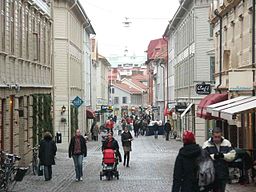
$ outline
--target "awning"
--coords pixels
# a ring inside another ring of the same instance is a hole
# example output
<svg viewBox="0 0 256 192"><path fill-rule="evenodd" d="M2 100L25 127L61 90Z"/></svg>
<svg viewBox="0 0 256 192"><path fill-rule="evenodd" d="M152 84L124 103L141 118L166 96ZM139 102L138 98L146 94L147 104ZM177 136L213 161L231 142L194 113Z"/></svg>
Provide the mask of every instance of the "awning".
<svg viewBox="0 0 256 192"><path fill-rule="evenodd" d="M188 112L194 104L195 103L191 103L185 110L181 115L181 119L183 119L186 114L187 112L188 114Z"/></svg>
<svg viewBox="0 0 256 192"><path fill-rule="evenodd" d="M238 99L235 101L232 99L230 100L234 101L226 105L223 105L219 107L213 109L211 115L212 113L212 116L221 118L221 115L220 114L222 111L232 107L235 107L242 104L255 100L255 98L253 97L236 97L240 99Z"/></svg>
<svg viewBox="0 0 256 192"><path fill-rule="evenodd" d="M232 99L227 100L214 104L208 106L206 110L208 113L212 113L214 109L220 107L236 102L244 99L250 97L248 96L239 96L241 97L237 97Z"/></svg>
<svg viewBox="0 0 256 192"><path fill-rule="evenodd" d="M228 99L228 94L226 93L224 94L211 94L202 99L198 106L197 112L197 116L205 119L213 119L212 115L206 111L207 107L216 103L218 103L222 101L224 101Z"/></svg>
<svg viewBox="0 0 256 192"><path fill-rule="evenodd" d="M246 102L242 104L229 108L221 111L220 117L224 119L229 120L235 119L234 115L238 114L239 113L244 112L249 110L254 109L256 108L256 97L253 97L254 100L252 100L248 102Z"/></svg>
<svg viewBox="0 0 256 192"><path fill-rule="evenodd" d="M94 119L95 117L95 111L94 111L91 109L86 109L86 115L87 119Z"/></svg>

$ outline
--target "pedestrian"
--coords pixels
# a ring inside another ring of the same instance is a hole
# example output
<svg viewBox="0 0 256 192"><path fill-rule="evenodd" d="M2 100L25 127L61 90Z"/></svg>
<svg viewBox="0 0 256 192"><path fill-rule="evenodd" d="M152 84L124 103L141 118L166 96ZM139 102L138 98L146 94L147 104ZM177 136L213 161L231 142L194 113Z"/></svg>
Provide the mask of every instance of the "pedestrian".
<svg viewBox="0 0 256 192"><path fill-rule="evenodd" d="M225 192L226 185L228 181L229 177L228 161L229 162L234 161L236 154L235 150L232 147L230 141L229 141L222 136L222 131L220 128L216 127L217 128L214 128L212 132L212 136L209 140L204 143L203 148L205 150L209 153L214 162L215 172L215 181L213 185L213 192Z"/></svg>
<svg viewBox="0 0 256 192"><path fill-rule="evenodd" d="M166 135L166 141L169 141L170 134L171 128L170 120L167 120L167 121L164 126L164 130Z"/></svg>
<svg viewBox="0 0 256 192"><path fill-rule="evenodd" d="M98 141L99 129L99 128L98 124L95 124L92 130L93 138L94 141Z"/></svg>
<svg viewBox="0 0 256 192"><path fill-rule="evenodd" d="M109 132L105 141L103 142L102 147L102 151L104 151L106 149L113 149L115 152L116 156L119 160L119 162L122 162L122 158L119 150L119 146L118 141L114 139L113 134L112 132Z"/></svg>
<svg viewBox="0 0 256 192"><path fill-rule="evenodd" d="M174 168L172 192L199 192L198 179L197 180L198 167L197 160L201 154L201 147L197 144L196 143L194 134L190 131L185 131L183 134L183 146L180 150L176 159Z"/></svg>
<svg viewBox="0 0 256 192"><path fill-rule="evenodd" d="M43 165L44 167L44 173L45 181L48 181L52 179L52 165L55 165L55 158L57 150L57 148L56 143L52 140L52 136L50 132L45 132L43 140L40 143L39 153L40 165Z"/></svg>
<svg viewBox="0 0 256 192"><path fill-rule="evenodd" d="M74 162L76 177L76 181L82 181L83 179L83 158L87 156L87 150L86 141L84 137L81 134L79 129L77 129L75 135L76 136L73 136L70 142L69 149L69 158L71 158L72 157Z"/></svg>
<svg viewBox="0 0 256 192"><path fill-rule="evenodd" d="M136 119L133 123L134 133L135 137L138 137L139 133L139 119Z"/></svg>
<svg viewBox="0 0 256 192"><path fill-rule="evenodd" d="M157 139L158 138L159 126L157 121L156 121L153 126L154 134L155 139Z"/></svg>
<svg viewBox="0 0 256 192"><path fill-rule="evenodd" d="M93 129L95 127L96 123L96 119L94 117L93 122L91 126L90 133L91 131L91 139L94 140Z"/></svg>
<svg viewBox="0 0 256 192"><path fill-rule="evenodd" d="M105 124L105 128L106 128L108 132L113 132L114 124L114 122L111 117L109 117Z"/></svg>
<svg viewBox="0 0 256 192"><path fill-rule="evenodd" d="M133 139L132 135L128 129L128 127L125 127L125 129L121 136L121 139L124 152L124 160L123 165L125 166L126 164L126 167L129 167L130 155L131 150L132 152L131 143L131 142Z"/></svg>

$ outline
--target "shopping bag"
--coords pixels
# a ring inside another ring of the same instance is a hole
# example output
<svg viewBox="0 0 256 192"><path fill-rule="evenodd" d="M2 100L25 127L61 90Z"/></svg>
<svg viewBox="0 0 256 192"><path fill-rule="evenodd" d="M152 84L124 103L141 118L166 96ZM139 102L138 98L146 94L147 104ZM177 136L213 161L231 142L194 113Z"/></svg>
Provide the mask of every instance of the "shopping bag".
<svg viewBox="0 0 256 192"><path fill-rule="evenodd" d="M38 166L38 176L43 176L44 174L44 166L39 163Z"/></svg>

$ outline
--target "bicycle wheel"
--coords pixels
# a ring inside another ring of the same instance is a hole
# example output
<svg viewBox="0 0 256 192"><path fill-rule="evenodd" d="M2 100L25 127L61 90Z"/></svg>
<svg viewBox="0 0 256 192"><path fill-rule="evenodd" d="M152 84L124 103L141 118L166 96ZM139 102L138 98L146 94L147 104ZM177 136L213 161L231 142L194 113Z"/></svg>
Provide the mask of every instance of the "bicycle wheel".
<svg viewBox="0 0 256 192"><path fill-rule="evenodd" d="M8 191L12 191L16 183L15 178L16 172L17 174L17 170L16 168L12 168L8 174L8 177L5 179L7 179L6 190L8 192Z"/></svg>
<svg viewBox="0 0 256 192"><path fill-rule="evenodd" d="M38 161L37 157L34 157L32 163L32 167L33 175L37 175L38 171Z"/></svg>

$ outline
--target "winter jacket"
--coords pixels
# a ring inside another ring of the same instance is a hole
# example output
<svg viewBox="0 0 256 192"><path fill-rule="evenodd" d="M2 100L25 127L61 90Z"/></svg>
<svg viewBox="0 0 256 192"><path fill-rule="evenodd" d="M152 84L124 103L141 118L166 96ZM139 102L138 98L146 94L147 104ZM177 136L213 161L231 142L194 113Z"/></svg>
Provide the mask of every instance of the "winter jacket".
<svg viewBox="0 0 256 192"><path fill-rule="evenodd" d="M56 155L57 149L55 142L51 139L43 139L40 143L39 154L40 164L46 166L55 165L55 159L54 159Z"/></svg>
<svg viewBox="0 0 256 192"><path fill-rule="evenodd" d="M201 148L199 145L195 144L190 144L188 145L184 145L180 150L178 155L176 159L174 170L173 179L173 183L172 192L197 192L199 191L197 175L198 171L198 167L197 160L201 153Z"/></svg>
<svg viewBox="0 0 256 192"><path fill-rule="evenodd" d="M219 148L219 152L217 146L214 144L212 138L211 138L203 144L203 149L207 150L211 157L214 161L215 173L215 178L220 180L225 179L227 180L229 176L228 163L229 162L233 161L235 159L236 153L233 149L230 142L227 140L223 138ZM222 153L224 154L224 158L222 159L214 159L214 155L218 153Z"/></svg>
<svg viewBox="0 0 256 192"><path fill-rule="evenodd" d="M131 147L131 141L128 141L128 140L133 138L130 132L129 131L127 132L123 132L121 136L122 146L129 147Z"/></svg>
<svg viewBox="0 0 256 192"><path fill-rule="evenodd" d="M102 149L102 151L106 149L110 149L108 148L118 151L119 150L119 146L117 141L113 138L112 142L111 147L108 147L109 140L107 139L103 142Z"/></svg>
<svg viewBox="0 0 256 192"><path fill-rule="evenodd" d="M171 124L167 122L166 124L165 122L164 128L165 132L170 132L171 130Z"/></svg>
<svg viewBox="0 0 256 192"><path fill-rule="evenodd" d="M85 157L87 156L87 150L86 141L84 137L82 136L80 136L80 140L81 154L82 155ZM74 155L75 142L76 136L72 137L72 138L70 142L69 149L69 156L71 159L72 155Z"/></svg>

